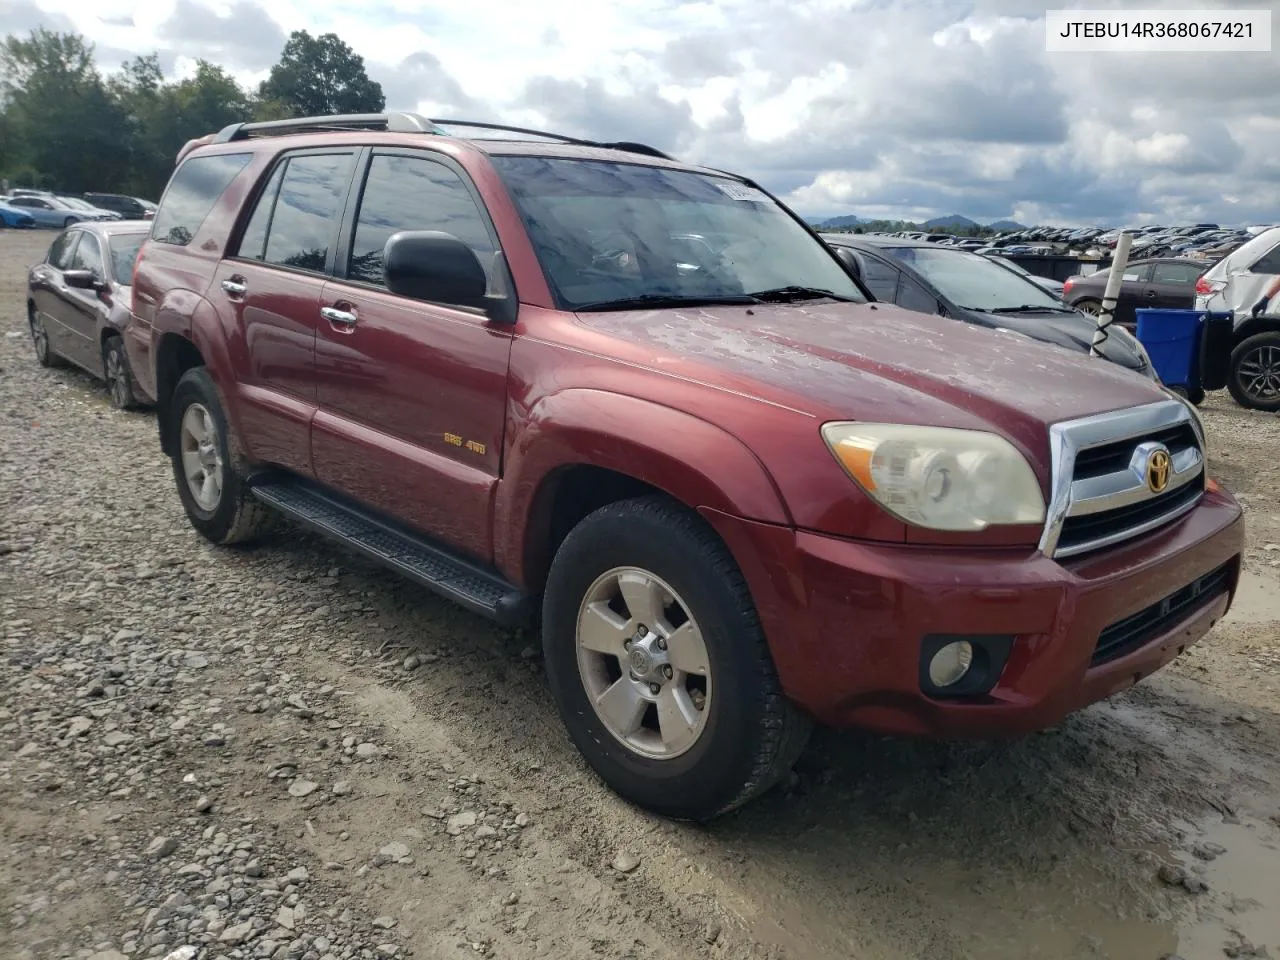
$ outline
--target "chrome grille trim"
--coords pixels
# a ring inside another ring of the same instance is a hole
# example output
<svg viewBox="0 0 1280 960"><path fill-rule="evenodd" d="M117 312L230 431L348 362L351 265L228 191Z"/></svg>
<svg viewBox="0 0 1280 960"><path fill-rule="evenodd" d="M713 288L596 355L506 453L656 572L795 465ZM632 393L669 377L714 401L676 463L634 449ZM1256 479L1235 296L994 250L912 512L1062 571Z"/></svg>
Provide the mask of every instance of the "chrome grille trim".
<svg viewBox="0 0 1280 960"><path fill-rule="evenodd" d="M1139 504L1156 499L1136 473L1132 456L1128 468L1079 480L1074 477L1076 458L1081 451L1132 439L1135 451L1151 434L1187 423L1196 439L1197 446L1174 452L1173 474L1163 497L1202 477L1205 469L1203 434L1187 405L1173 398L1143 406L1061 422L1050 426L1051 484L1044 531L1038 548L1047 556L1062 558L1078 555L1139 536L1177 519L1198 505L1201 495L1180 502L1165 513L1128 528L1085 542L1059 547L1066 519Z"/></svg>

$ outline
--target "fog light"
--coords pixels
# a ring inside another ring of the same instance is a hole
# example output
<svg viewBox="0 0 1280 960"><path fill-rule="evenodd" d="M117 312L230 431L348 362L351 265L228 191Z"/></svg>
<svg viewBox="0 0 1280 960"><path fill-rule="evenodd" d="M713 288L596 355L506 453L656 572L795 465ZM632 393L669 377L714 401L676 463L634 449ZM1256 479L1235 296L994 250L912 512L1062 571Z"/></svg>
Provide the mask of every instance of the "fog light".
<svg viewBox="0 0 1280 960"><path fill-rule="evenodd" d="M973 662L973 648L970 642L962 640L948 643L940 648L930 660L928 670L930 682L937 688L944 688L954 685L963 679L968 672Z"/></svg>

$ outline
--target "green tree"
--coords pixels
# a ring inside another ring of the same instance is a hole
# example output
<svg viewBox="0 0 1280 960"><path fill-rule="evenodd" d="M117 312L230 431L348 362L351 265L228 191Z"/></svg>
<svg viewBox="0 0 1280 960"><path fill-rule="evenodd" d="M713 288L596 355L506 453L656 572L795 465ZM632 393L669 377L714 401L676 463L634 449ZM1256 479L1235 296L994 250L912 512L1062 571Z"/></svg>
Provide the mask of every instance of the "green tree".
<svg viewBox="0 0 1280 960"><path fill-rule="evenodd" d="M68 192L98 189L122 179L129 169L128 151L120 149L125 124L122 110L103 81L93 61L93 47L78 35L57 33L40 28L24 39L9 35L0 46L0 99L3 103L7 165L12 171L35 172Z"/></svg>
<svg viewBox="0 0 1280 960"><path fill-rule="evenodd" d="M385 99L381 85L368 77L363 59L335 34L329 33L314 37L305 30L292 32L281 57L259 89L259 102L281 104L294 116L379 112L384 109Z"/></svg>

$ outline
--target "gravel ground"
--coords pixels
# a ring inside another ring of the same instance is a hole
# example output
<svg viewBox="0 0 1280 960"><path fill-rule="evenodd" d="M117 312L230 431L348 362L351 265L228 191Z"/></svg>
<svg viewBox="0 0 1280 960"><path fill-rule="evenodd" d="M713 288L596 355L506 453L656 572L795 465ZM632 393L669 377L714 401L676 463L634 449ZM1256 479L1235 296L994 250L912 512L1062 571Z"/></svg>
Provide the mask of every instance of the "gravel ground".
<svg viewBox="0 0 1280 960"><path fill-rule="evenodd" d="M1215 474L1243 495L1251 530L1245 582L1232 616L1166 672L1044 734L1013 743L943 745L820 731L787 785L709 828L669 823L635 811L604 790L581 763L554 715L532 637L505 632L291 527L253 551L213 549L186 524L149 413L114 413L101 386L82 373L36 366L22 317L25 271L51 236L0 232L0 631L6 668L0 690L0 955L8 960L462 958L815 958L1163 958L1280 956L1280 600L1280 510L1275 459L1280 422L1213 397L1204 408Z"/></svg>

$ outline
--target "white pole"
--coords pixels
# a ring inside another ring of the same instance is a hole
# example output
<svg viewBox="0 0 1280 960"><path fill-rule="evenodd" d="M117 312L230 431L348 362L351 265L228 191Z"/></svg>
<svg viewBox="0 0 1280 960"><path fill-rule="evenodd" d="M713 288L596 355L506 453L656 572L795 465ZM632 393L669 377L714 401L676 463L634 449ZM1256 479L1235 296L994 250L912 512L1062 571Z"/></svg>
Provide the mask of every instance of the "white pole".
<svg viewBox="0 0 1280 960"><path fill-rule="evenodd" d="M1125 269L1127 265L1133 235L1127 232L1122 232L1117 239L1112 265L1097 318L1098 324L1095 331L1090 351L1092 356L1100 356L1099 346L1106 340L1108 327L1112 324Z"/></svg>

